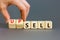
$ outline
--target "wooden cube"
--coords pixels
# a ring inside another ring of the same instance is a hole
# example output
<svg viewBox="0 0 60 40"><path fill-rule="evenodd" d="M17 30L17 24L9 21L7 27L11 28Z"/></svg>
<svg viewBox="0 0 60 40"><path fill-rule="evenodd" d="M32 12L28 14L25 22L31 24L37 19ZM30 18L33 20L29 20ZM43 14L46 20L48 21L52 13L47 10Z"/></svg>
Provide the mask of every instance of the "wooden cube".
<svg viewBox="0 0 60 40"><path fill-rule="evenodd" d="M24 24L24 29L30 29L30 21L25 21Z"/></svg>
<svg viewBox="0 0 60 40"><path fill-rule="evenodd" d="M45 21L38 21L37 26L38 24L37 28L40 29L44 29L45 27Z"/></svg>
<svg viewBox="0 0 60 40"><path fill-rule="evenodd" d="M37 21L31 21L31 29L37 29Z"/></svg>
<svg viewBox="0 0 60 40"><path fill-rule="evenodd" d="M52 29L52 21L46 21L46 29Z"/></svg>
<svg viewBox="0 0 60 40"><path fill-rule="evenodd" d="M15 20L14 19L10 19L8 23L9 29L15 29L16 28L15 24Z"/></svg>
<svg viewBox="0 0 60 40"><path fill-rule="evenodd" d="M17 19L16 22L16 28L19 29L20 29L24 28L23 21L22 19Z"/></svg>

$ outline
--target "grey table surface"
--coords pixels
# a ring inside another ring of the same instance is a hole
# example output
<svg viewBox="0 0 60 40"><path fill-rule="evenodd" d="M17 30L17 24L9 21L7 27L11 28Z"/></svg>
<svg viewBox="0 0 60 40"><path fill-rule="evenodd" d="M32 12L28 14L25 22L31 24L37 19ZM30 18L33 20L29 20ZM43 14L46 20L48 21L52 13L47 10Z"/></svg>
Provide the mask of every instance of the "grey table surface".
<svg viewBox="0 0 60 40"><path fill-rule="evenodd" d="M0 40L60 40L60 29L54 28L50 30L36 30L38 29L34 30L32 30L28 29L30 30L20 29L9 29L7 25L8 24L0 23Z"/></svg>
<svg viewBox="0 0 60 40"><path fill-rule="evenodd" d="M3 17L1 13L0 15L0 40L60 40L60 0L27 0L31 6L30 12L27 18L27 20L43 20L41 21L46 20L51 20L53 23L53 29L51 30L22 30L12 29L8 29L8 27L5 23L4 17ZM16 19L20 18L20 13L17 7L12 5L7 8L9 9L7 9L12 19Z"/></svg>

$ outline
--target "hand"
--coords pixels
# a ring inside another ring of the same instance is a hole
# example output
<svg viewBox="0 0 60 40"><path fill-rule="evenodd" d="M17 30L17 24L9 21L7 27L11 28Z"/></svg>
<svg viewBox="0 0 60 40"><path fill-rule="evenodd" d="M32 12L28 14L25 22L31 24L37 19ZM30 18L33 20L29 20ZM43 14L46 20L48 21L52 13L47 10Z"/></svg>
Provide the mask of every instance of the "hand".
<svg viewBox="0 0 60 40"><path fill-rule="evenodd" d="M30 8L30 6L26 0L0 0L0 10L2 13L6 21L7 24L10 19L10 16L7 10L7 7L11 5L13 5L17 6L21 13L21 19L23 19L23 21L26 21L26 19L28 15Z"/></svg>

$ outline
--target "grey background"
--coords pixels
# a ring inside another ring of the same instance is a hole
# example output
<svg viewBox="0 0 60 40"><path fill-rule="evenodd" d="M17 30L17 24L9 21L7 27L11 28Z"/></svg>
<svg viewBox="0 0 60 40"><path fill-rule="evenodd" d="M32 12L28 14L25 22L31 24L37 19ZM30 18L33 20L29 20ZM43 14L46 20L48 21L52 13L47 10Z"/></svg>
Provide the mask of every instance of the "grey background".
<svg viewBox="0 0 60 40"><path fill-rule="evenodd" d="M59 16L60 10L60 0L27 0L31 6L31 9L29 14L27 20L51 20L53 23L53 29L51 30L21 30L13 29L15 30L9 29L8 28L8 27L5 23L5 21L1 13L0 16L0 40L60 40L60 14ZM8 7L8 10L10 14L11 18L16 19L20 18L20 13L17 7L12 5Z"/></svg>

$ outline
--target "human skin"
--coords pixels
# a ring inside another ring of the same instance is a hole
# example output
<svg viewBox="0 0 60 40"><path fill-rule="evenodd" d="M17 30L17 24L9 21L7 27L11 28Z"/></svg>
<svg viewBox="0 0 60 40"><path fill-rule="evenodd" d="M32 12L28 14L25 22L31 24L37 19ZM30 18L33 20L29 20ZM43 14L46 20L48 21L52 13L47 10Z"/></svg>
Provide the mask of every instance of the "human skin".
<svg viewBox="0 0 60 40"><path fill-rule="evenodd" d="M10 16L7 9L8 6L13 5L17 6L21 13L21 19L23 19L23 21L26 21L26 19L28 15L30 8L30 4L25 0L0 0L0 12L2 12L2 14L4 17L6 21L7 24L10 19Z"/></svg>

